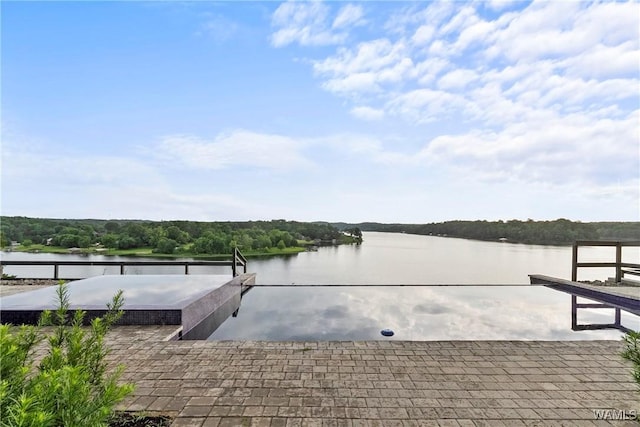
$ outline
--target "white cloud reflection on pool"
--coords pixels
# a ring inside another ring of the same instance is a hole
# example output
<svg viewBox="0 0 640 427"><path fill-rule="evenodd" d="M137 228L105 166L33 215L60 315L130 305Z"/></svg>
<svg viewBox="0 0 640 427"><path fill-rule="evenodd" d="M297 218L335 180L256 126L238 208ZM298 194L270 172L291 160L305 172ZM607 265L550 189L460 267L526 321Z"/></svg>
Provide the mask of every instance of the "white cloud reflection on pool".
<svg viewBox="0 0 640 427"><path fill-rule="evenodd" d="M381 329L390 328L396 333L391 339L404 340L570 340L619 339L622 334L619 330L571 331L571 304L570 295L540 286L495 286L385 287L381 286L309 287L255 287L244 296L238 318L229 318L209 339L272 340L355 340L388 339L380 334ZM581 323L613 323L613 310L586 310L579 311ZM623 325L640 330L640 318L623 312Z"/></svg>
<svg viewBox="0 0 640 427"><path fill-rule="evenodd" d="M131 307L168 307L178 305L219 287L232 279L231 275L124 275L120 276L98 276L68 283L71 307L97 307L104 308L119 289L123 289L123 295L125 302L124 308ZM1 309L32 309L55 308L57 299L55 286L34 291L16 294L0 299Z"/></svg>

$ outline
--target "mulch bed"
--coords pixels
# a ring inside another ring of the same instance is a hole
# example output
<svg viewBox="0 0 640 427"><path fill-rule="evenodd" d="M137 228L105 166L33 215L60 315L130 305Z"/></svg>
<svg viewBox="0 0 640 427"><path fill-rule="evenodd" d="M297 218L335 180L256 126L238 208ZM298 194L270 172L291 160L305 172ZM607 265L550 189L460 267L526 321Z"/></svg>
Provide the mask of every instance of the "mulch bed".
<svg viewBox="0 0 640 427"><path fill-rule="evenodd" d="M116 414L113 420L109 423L109 427L169 427L173 421L172 417L164 415L147 415L143 413L136 413L122 412Z"/></svg>

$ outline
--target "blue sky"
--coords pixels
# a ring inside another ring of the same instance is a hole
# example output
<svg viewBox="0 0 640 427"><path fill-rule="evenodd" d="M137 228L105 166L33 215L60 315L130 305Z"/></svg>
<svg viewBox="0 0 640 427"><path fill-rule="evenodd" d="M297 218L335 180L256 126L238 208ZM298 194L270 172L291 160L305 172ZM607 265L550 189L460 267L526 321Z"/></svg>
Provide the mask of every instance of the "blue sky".
<svg viewBox="0 0 640 427"><path fill-rule="evenodd" d="M640 5L636 2L283 2L22 2L2 1L2 215L68 218L115 218L217 220L285 219L338 221L429 222L457 219L553 219L562 217L582 221L640 221L640 125L639 106L640 54Z"/></svg>

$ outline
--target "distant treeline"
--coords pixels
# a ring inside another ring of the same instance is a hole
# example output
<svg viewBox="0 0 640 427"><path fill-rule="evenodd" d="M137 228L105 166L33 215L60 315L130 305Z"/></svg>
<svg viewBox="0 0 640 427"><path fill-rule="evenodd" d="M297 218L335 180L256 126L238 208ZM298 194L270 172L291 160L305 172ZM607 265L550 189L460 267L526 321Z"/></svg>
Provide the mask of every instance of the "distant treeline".
<svg viewBox="0 0 640 427"><path fill-rule="evenodd" d="M64 219L48 219L21 217L4 217L0 218L0 240L3 247L10 245L12 241L21 243L22 246L41 244L55 246L85 248L98 244L106 248L123 249L149 247L158 253L186 252L196 254L225 254L237 247L243 251L262 250L272 248L286 248L300 246L299 241L317 241L341 243L348 243L355 240L328 223L308 223L282 220L237 222L153 221L130 220Z"/></svg>
<svg viewBox="0 0 640 427"><path fill-rule="evenodd" d="M424 235L434 235L491 241L503 240L520 243L560 245L571 244L577 240L640 240L640 222L575 222L565 219L558 219L551 221L516 220L502 221L450 221L438 223L420 224L389 224L369 222L356 224L338 223L331 223L339 229L346 229L357 227L363 231L371 231L405 233Z"/></svg>

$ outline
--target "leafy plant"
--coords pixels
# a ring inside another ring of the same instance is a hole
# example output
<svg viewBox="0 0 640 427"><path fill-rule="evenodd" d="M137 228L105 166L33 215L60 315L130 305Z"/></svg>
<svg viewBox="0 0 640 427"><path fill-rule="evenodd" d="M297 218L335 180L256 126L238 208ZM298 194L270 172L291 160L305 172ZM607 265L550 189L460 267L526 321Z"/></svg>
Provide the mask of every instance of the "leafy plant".
<svg viewBox="0 0 640 427"><path fill-rule="evenodd" d="M625 334L624 338L625 348L621 354L623 358L628 360L633 363L633 367L632 374L640 389L640 332L630 331Z"/></svg>
<svg viewBox="0 0 640 427"><path fill-rule="evenodd" d="M118 291L107 307L107 314L92 320L89 328L82 327L86 312L77 309L72 315L69 311L69 294L67 285L61 283L57 289L58 307L55 311L44 311L37 326L22 326L18 328L4 324L0 325L0 426L65 426L70 427L93 426L106 426L113 416L115 405L132 392L135 387L131 384L118 385L118 380L123 372L123 365L108 373L106 358L108 351L103 341L109 329L123 314L121 309L123 302L122 291ZM34 367L34 348L45 339L48 343L48 351L37 367ZM48 326L53 327L52 331L43 330Z"/></svg>

